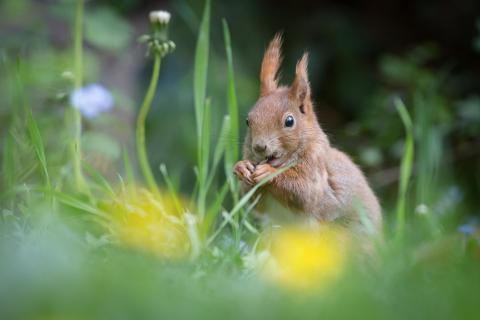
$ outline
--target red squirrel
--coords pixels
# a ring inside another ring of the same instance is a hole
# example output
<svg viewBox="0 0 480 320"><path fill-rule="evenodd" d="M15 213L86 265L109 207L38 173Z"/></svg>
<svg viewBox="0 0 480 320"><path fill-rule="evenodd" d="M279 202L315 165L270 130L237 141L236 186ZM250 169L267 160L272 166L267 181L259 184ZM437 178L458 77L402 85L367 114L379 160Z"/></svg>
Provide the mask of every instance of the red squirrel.
<svg viewBox="0 0 480 320"><path fill-rule="evenodd" d="M365 225L365 217L373 230L380 230L382 221L381 208L363 173L346 154L330 145L328 138L320 126L314 110L308 76L308 52L297 62L295 78L291 86L279 86L277 75L282 59L281 51L282 37L278 33L270 43L263 57L260 75L260 97L249 113L246 121L248 128L243 149L243 159L234 165L234 173L240 180L243 193L280 168L290 166L287 170L274 177L257 191L262 195L255 209L260 212L268 211L262 203L262 197L271 196L290 212L314 218L321 222L346 221L348 225L358 226Z"/></svg>

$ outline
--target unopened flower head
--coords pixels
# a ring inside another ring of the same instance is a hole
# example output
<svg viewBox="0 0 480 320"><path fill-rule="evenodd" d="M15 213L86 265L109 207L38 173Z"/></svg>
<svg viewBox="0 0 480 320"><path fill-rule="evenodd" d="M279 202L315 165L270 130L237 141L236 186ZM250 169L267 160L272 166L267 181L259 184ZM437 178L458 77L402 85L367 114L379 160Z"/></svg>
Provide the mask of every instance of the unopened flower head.
<svg viewBox="0 0 480 320"><path fill-rule="evenodd" d="M169 12L160 10L158 11L151 11L149 15L150 21L152 23L168 24L171 16Z"/></svg>
<svg viewBox="0 0 480 320"><path fill-rule="evenodd" d="M151 30L149 34L142 35L139 39L140 42L147 44L148 48L147 55L159 55L163 57L175 49L175 44L168 37L168 26L171 16L169 12L165 11L152 11L149 15Z"/></svg>
<svg viewBox="0 0 480 320"><path fill-rule="evenodd" d="M114 100L112 94L106 89L102 86L98 84L90 84L86 86L75 90L70 96L70 102L73 107L80 111L83 116L87 118L93 118L97 116L101 113L106 112L112 109L114 105Z"/></svg>

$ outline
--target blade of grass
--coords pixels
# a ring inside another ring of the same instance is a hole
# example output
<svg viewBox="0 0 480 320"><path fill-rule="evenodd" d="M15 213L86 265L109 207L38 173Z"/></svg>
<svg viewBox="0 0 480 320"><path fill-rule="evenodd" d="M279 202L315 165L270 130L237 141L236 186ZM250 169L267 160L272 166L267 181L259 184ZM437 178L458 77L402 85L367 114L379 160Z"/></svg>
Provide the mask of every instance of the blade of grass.
<svg viewBox="0 0 480 320"><path fill-rule="evenodd" d="M200 216L200 220L204 219L206 204L206 200L208 193L207 178L208 174L208 170L210 143L210 139L211 115L211 107L210 100L206 99L205 109L202 127L202 138L200 150L200 159L198 175L199 182L198 197L198 203L197 208Z"/></svg>
<svg viewBox="0 0 480 320"><path fill-rule="evenodd" d="M232 51L231 44L231 37L227 21L224 18L222 21L224 38L227 61L228 78L227 93L227 98L228 110L230 118L230 129L228 138L229 142L226 146L224 167L225 175L229 183L230 189L234 202L238 202L239 192L239 186L238 182L233 175L232 169L238 158L239 152L238 148L239 134L238 107L238 103L236 93ZM235 238L237 245L240 243L241 238L240 230L235 230ZM237 225L242 225L239 223L240 215L236 215L236 221Z"/></svg>
<svg viewBox="0 0 480 320"><path fill-rule="evenodd" d="M259 232L249 221L245 219L245 220L242 221L242 223L248 231L249 231L254 234L259 234Z"/></svg>
<svg viewBox="0 0 480 320"><path fill-rule="evenodd" d="M229 213L229 219L233 218L240 210L240 209L244 207L257 190L270 181L270 180L284 172L295 165L293 164L288 166L280 169L274 173L269 175L257 184L251 189L237 202L233 208ZM214 234L207 240L207 245L211 244L211 243L220 233L223 229L228 223L228 220L224 220L216 230Z"/></svg>
<svg viewBox="0 0 480 320"><path fill-rule="evenodd" d="M175 206L179 214L185 211L185 208L182 206L178 196L178 193L168 174L167 170L166 165L162 163L160 166L160 171L164 179L170 194L173 198Z"/></svg>
<svg viewBox="0 0 480 320"><path fill-rule="evenodd" d="M214 220L220 211L220 209L229 189L228 187L229 187L227 182L226 181L216 196L215 199L207 212L202 226L205 235L209 233L211 227Z"/></svg>
<svg viewBox="0 0 480 320"><path fill-rule="evenodd" d="M83 166L84 168L94 181L103 189L113 198L115 198L116 194L110 184L100 172L93 167L87 162L83 160Z"/></svg>
<svg viewBox="0 0 480 320"><path fill-rule="evenodd" d="M65 193L56 191L53 193L56 199L61 203L68 206L85 212L90 213L102 218L107 219L109 218L108 214L101 210L88 204L69 195Z"/></svg>
<svg viewBox="0 0 480 320"><path fill-rule="evenodd" d="M209 45L210 12L210 0L206 0L198 37L195 54L194 75L194 101L197 130L197 134L200 139L201 135L201 131L203 120L203 111L206 94L206 89L208 65Z"/></svg>
<svg viewBox="0 0 480 320"><path fill-rule="evenodd" d="M225 172L228 177L232 176L232 169L233 165L238 158L238 150L237 143L239 139L238 103L236 94L233 63L233 58L231 46L231 39L227 21L223 18L223 29L227 61L228 75L227 100L228 104L228 110L230 119L229 144L227 144L225 163L226 168Z"/></svg>
<svg viewBox="0 0 480 320"><path fill-rule="evenodd" d="M435 125L435 111L441 103L438 98L437 87L434 83L433 87L426 90L415 90L412 99L415 121L414 127L416 142L416 177L415 181L416 197L416 204L422 204L431 209L434 195L439 193L437 181L440 162L442 158L443 147L442 130ZM441 234L441 225L437 219L437 215L432 214L430 209L425 214L421 215L426 221L430 231L433 236L437 236Z"/></svg>
<svg viewBox="0 0 480 320"><path fill-rule="evenodd" d="M206 183L208 167L210 136L210 107L206 95L207 76L208 70L209 46L210 12L210 0L206 0L196 47L194 69L194 83L193 87L194 93L194 104L197 134L197 164L198 172L197 176L198 182L198 190L197 209L200 216L200 221L204 218L206 197L207 196Z"/></svg>
<svg viewBox="0 0 480 320"><path fill-rule="evenodd" d="M38 161L39 161L42 172L44 176L45 183L47 190L51 190L51 183L49 174L47 166L47 162L45 152L44 144L37 124L33 117L31 110L26 104L24 110L25 115L26 119L27 128L32 146L33 147Z"/></svg>
<svg viewBox="0 0 480 320"><path fill-rule="evenodd" d="M195 13L192 8L187 1L183 0L179 0L172 2L172 5L175 10L174 11L178 13L178 14L183 20L193 34L196 34L200 24L199 18Z"/></svg>
<svg viewBox="0 0 480 320"><path fill-rule="evenodd" d="M17 183L16 174L16 148L12 137L10 132L5 139L5 143L3 152L2 167L2 182L3 188L2 193L9 202L8 203L11 209L13 209L15 202L15 193L12 192Z"/></svg>
<svg viewBox="0 0 480 320"><path fill-rule="evenodd" d="M396 236L399 240L403 238L405 225L406 213L406 201L408 186L411 177L414 158L414 138L412 121L408 112L403 102L400 98L394 98L394 104L400 116L405 128L406 136L403 156L401 162L400 172L399 189L396 210Z"/></svg>
<svg viewBox="0 0 480 320"><path fill-rule="evenodd" d="M2 171L2 175L3 181L4 191L8 191L12 189L16 183L16 179L15 175L16 171L16 155L15 146L13 142L12 138L9 133L5 139L4 150L3 149Z"/></svg>
<svg viewBox="0 0 480 320"><path fill-rule="evenodd" d="M237 249L240 244L243 232L243 228L241 227L245 226L250 232L252 230L253 226L250 225L247 220L248 215L254 208L257 205L261 198L261 195L257 195L257 197L251 201L247 207L240 210L238 214L236 214L234 218L235 218L234 223L231 223L231 225L235 238Z"/></svg>
<svg viewBox="0 0 480 320"><path fill-rule="evenodd" d="M203 167L200 169L203 171L202 175L203 179L206 185L206 179L208 175L208 170L210 151L211 138L210 134L211 130L211 100L206 98L205 106L203 122L202 129L202 161Z"/></svg>
<svg viewBox="0 0 480 320"><path fill-rule="evenodd" d="M209 189L212 183L219 164L225 151L227 141L230 129L230 116L225 116L223 121L222 126L220 133L214 152L213 159L213 163L208 176L206 184L206 188Z"/></svg>
<svg viewBox="0 0 480 320"><path fill-rule="evenodd" d="M132 186L135 186L135 178L132 164L128 153L128 150L125 146L123 149L123 158L125 174L127 179L127 183Z"/></svg>
<svg viewBox="0 0 480 320"><path fill-rule="evenodd" d="M73 134L70 143L70 150L74 169L75 183L78 191L89 191L82 170L82 147L81 143L82 131L82 120L80 112L71 106L66 112L66 119L69 127L73 129ZM83 81L83 36L84 0L76 0L75 7L75 16L73 32L74 44L74 85L75 89L81 88Z"/></svg>

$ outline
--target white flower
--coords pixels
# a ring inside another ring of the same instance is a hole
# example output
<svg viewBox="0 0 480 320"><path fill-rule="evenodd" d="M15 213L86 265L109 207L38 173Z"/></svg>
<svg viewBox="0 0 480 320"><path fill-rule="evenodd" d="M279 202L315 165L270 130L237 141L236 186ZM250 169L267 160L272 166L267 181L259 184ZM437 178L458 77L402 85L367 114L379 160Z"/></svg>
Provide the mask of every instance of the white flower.
<svg viewBox="0 0 480 320"><path fill-rule="evenodd" d="M90 84L86 86L75 90L70 96L70 102L73 107L80 111L83 116L87 118L92 118L96 117L100 113L108 111L112 109L114 104L114 100L112 94L106 89L102 86L98 84Z"/></svg>
<svg viewBox="0 0 480 320"><path fill-rule="evenodd" d="M429 213L429 207L425 204L421 203L415 208L415 212L420 215L424 215Z"/></svg>
<svg viewBox="0 0 480 320"><path fill-rule="evenodd" d="M151 11L149 15L150 21L151 23L155 23L168 24L171 16L169 12L165 11Z"/></svg>

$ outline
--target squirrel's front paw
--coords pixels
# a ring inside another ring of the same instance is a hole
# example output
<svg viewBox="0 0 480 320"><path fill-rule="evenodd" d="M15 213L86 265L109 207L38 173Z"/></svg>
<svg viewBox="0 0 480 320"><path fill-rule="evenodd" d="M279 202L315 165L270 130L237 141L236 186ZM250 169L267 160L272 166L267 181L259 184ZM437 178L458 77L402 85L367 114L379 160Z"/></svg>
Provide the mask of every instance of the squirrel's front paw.
<svg viewBox="0 0 480 320"><path fill-rule="evenodd" d="M277 171L277 169L276 169L266 162L265 164L260 164L255 167L255 170L252 175L252 178L255 183L258 183L269 175Z"/></svg>
<svg viewBox="0 0 480 320"><path fill-rule="evenodd" d="M250 185L254 185L254 180L252 179L252 175L255 170L255 166L248 160L241 160L235 164L233 171L236 176L241 180Z"/></svg>

